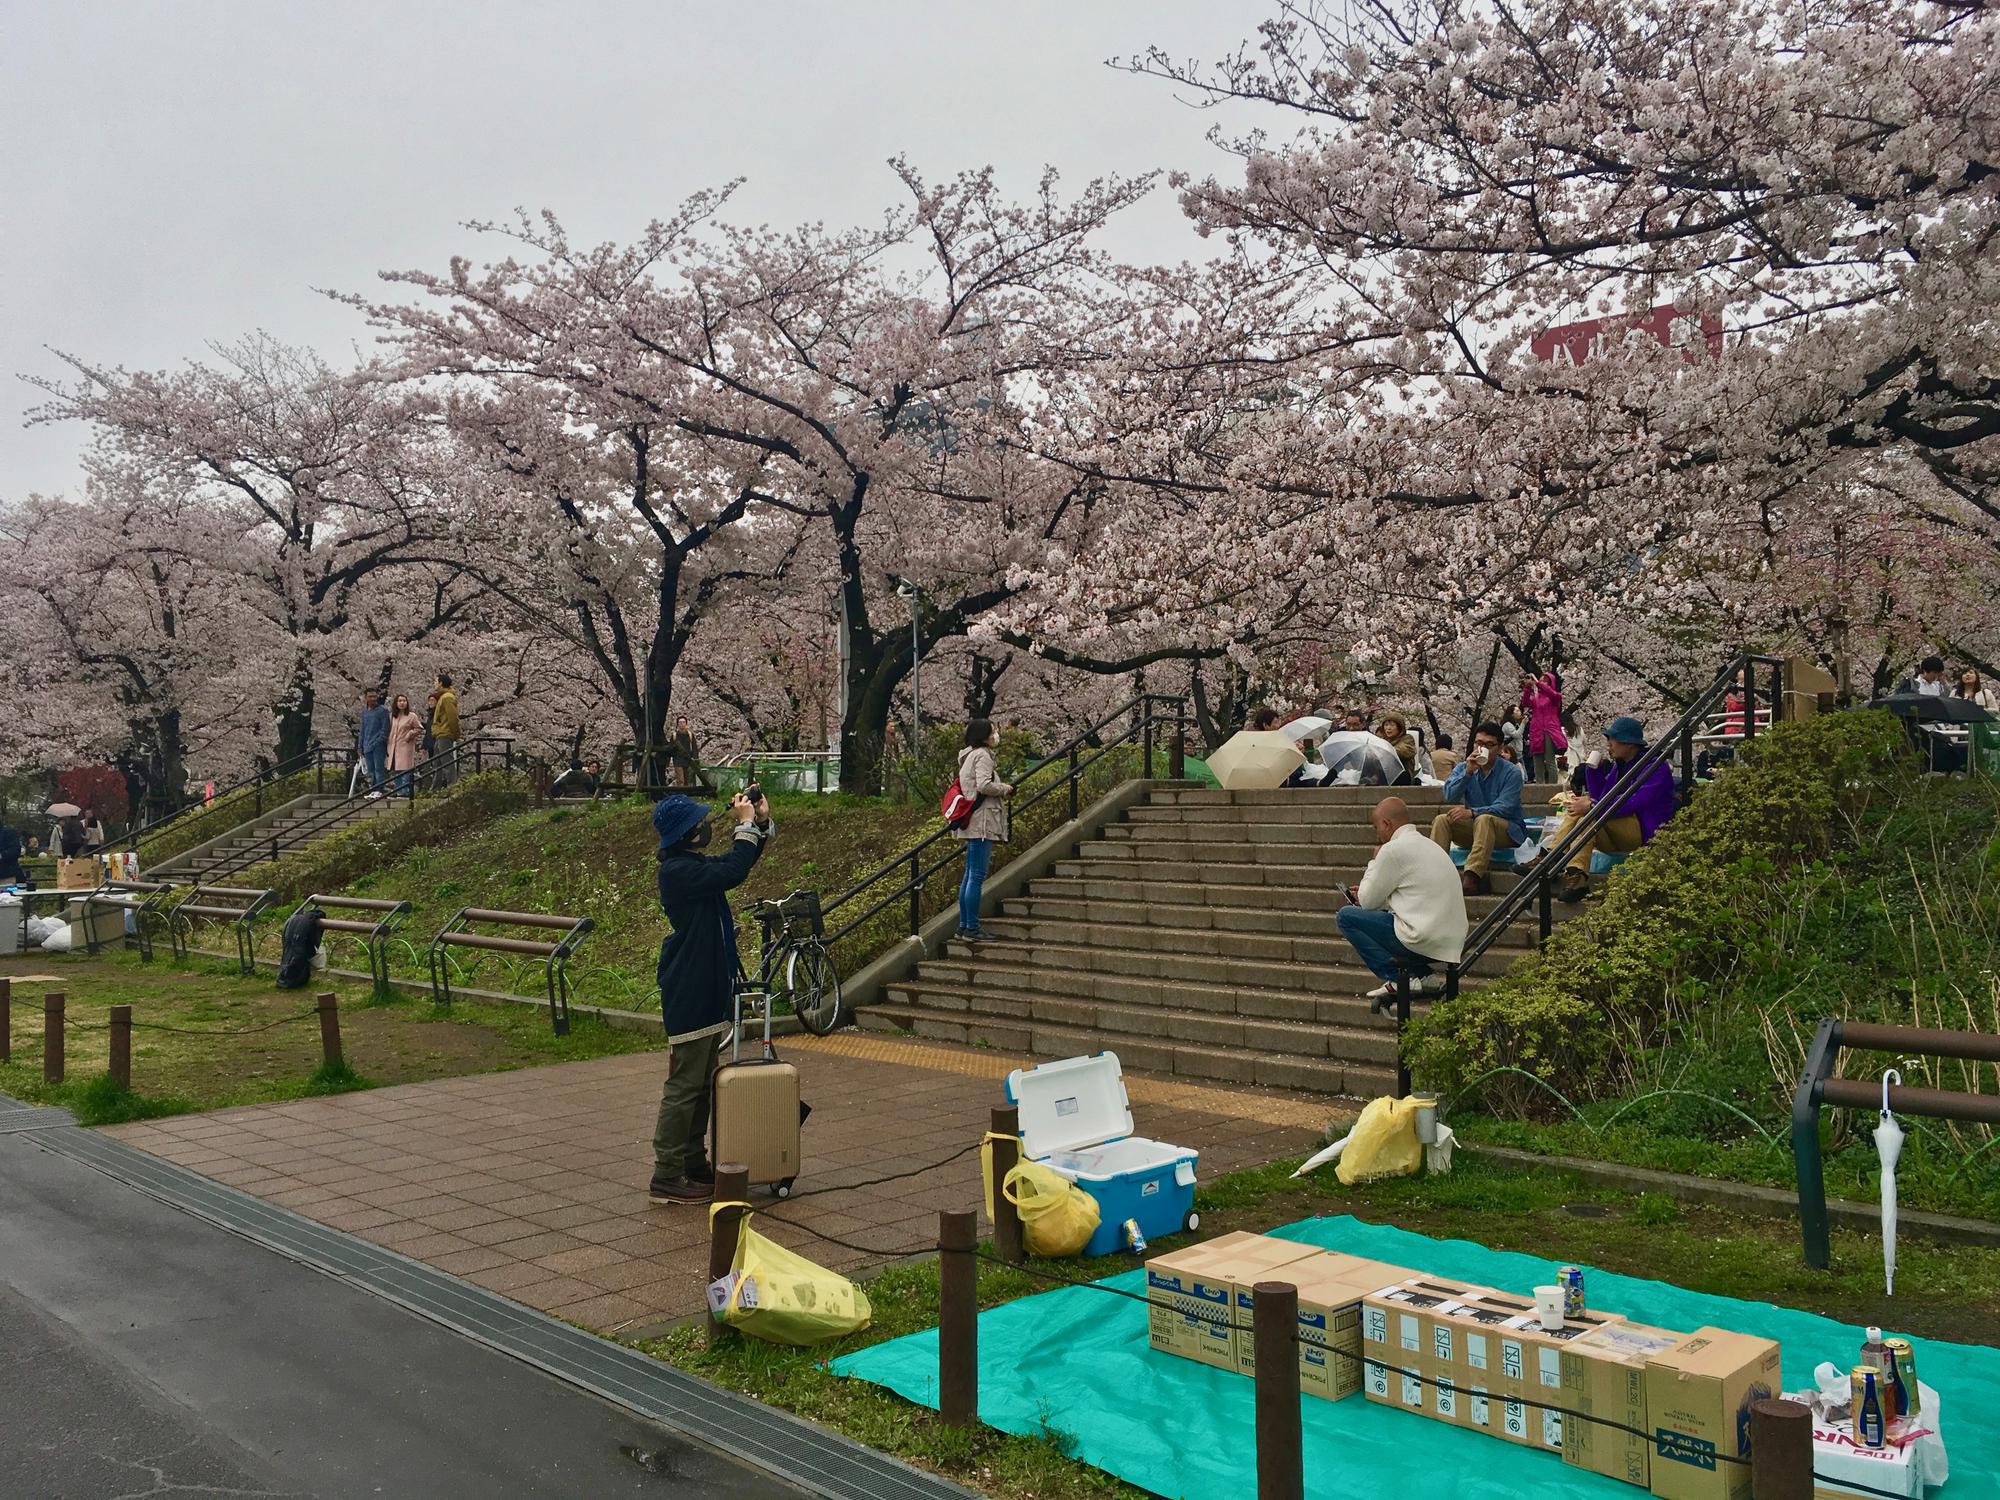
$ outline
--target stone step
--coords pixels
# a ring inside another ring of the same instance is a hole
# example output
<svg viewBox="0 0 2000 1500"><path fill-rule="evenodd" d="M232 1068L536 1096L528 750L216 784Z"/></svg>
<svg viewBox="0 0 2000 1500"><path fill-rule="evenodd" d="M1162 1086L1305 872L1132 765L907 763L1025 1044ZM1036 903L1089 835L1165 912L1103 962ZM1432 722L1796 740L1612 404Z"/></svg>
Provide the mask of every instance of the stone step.
<svg viewBox="0 0 2000 1500"><path fill-rule="evenodd" d="M1126 823L1144 826L1179 826L1213 828L1288 826L1301 824L1369 830L1375 803L1329 802L1295 806L1221 805L1202 807L1177 807L1142 804L1127 809L1122 817ZM1434 816L1443 806L1435 801L1422 805L1412 804L1412 812L1423 817Z"/></svg>
<svg viewBox="0 0 2000 1500"><path fill-rule="evenodd" d="M1258 956L1215 955L1164 948L1126 947L1073 935L1066 939L1017 933L1012 922L1004 934L996 926L992 936L975 945L952 939L943 957L949 960L1064 967L1077 972L1204 984L1233 989L1261 989L1300 993L1323 993L1326 976L1356 974L1352 951L1345 943L1322 945L1341 949L1330 961L1289 961L1265 951ZM1489 977L1505 971L1520 954L1520 950L1493 948L1476 960L1472 973ZM1068 925L1086 934L1093 929ZM1287 941L1311 943L1307 938Z"/></svg>
<svg viewBox="0 0 2000 1500"><path fill-rule="evenodd" d="M1281 886L1262 884L1212 884L1174 877L1195 872L1138 870L1121 870L1107 875L1057 874L1037 878L1030 883L1027 894L1031 897L1061 900L1085 900L1200 907L1230 912L1286 909L1326 914L1338 910L1330 881ZM1475 925L1499 903L1500 894L1466 897L1467 916ZM1558 920L1578 910L1558 903L1553 910Z"/></svg>
<svg viewBox="0 0 2000 1500"><path fill-rule="evenodd" d="M1057 877L1099 880L1163 880L1200 883L1210 887L1232 886L1271 889L1290 889L1324 895L1335 878L1358 884L1366 863L1288 864L1220 861L1194 864L1133 858L1129 852L1114 856L1087 856L1058 860L1053 867ZM1510 889L1520 878L1510 869L1496 866L1491 875L1492 892L1499 895Z"/></svg>
<svg viewBox="0 0 2000 1500"><path fill-rule="evenodd" d="M1003 901L1000 915L1010 918L1036 918L1088 922L1120 922L1152 927L1207 928L1217 931L1260 932L1338 939L1337 902L1331 891L1301 892L1298 900L1229 905L1194 898L1175 902L1148 891L1135 897L1108 897L1086 893L1083 882L1035 881L1027 895ZM1499 897L1466 897L1467 917L1475 925L1498 905ZM1532 926L1536 918L1531 911L1516 920ZM1564 907L1564 914L1573 914L1576 908Z"/></svg>
<svg viewBox="0 0 2000 1500"><path fill-rule="evenodd" d="M1372 856L1379 842L1367 823L1341 824L1310 822L1259 824L1218 823L1180 824L1126 823L1108 825L1101 832L1106 841L1136 844L1148 849L1157 844L1211 843L1236 849L1249 845L1279 845L1352 848L1366 850L1364 858Z"/></svg>
<svg viewBox="0 0 2000 1500"><path fill-rule="evenodd" d="M1125 1071L1162 1074L1195 1080L1236 1082L1342 1097L1365 1098L1392 1091L1395 1080L1394 1067L1345 1062L1329 1057L1300 1057L1135 1037L1111 1038L1093 1031L1020 1020L998 1020L969 1015L959 1017L921 1007L890 1002L872 1006L858 1017L864 1029L902 1032L1050 1058L1086 1055L1107 1050L1116 1052Z"/></svg>
<svg viewBox="0 0 2000 1500"><path fill-rule="evenodd" d="M1065 917L1003 913L987 917L981 927L993 937L1035 943L1069 944L1120 950L1136 950L1296 963L1320 970L1353 962L1353 949L1330 925L1321 933L1275 930L1269 925L1244 929L1167 925L1131 919ZM1533 922L1518 922L1501 934L1494 947L1508 948L1503 961L1510 962L1535 941Z"/></svg>
<svg viewBox="0 0 2000 1500"><path fill-rule="evenodd" d="M1317 987L1279 988L1225 985L1110 973L1053 965L1035 966L982 958L974 960L947 958L919 963L912 982L971 990L984 998L974 1005L996 1015L1020 1015L1019 996L1025 991L1132 1006L1288 1021L1319 1026L1386 1027L1390 1022L1372 1014L1364 994L1378 984L1376 977L1356 964L1313 976ZM1481 981L1468 975L1468 988Z"/></svg>

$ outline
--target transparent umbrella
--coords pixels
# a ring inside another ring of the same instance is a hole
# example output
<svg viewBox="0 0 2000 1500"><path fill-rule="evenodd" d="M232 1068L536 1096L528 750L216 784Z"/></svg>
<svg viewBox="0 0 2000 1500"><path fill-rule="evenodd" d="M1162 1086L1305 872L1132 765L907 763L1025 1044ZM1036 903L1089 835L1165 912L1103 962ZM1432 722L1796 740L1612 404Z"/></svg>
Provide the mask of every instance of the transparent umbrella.
<svg viewBox="0 0 2000 1500"><path fill-rule="evenodd" d="M1403 764L1395 749L1388 741L1366 731L1343 731L1331 735L1320 745L1320 759L1337 778L1342 771L1352 770L1358 773L1358 780L1364 784L1392 784L1403 772Z"/></svg>
<svg viewBox="0 0 2000 1500"><path fill-rule="evenodd" d="M1883 1249L1886 1295L1893 1295L1896 1255L1898 1200L1896 1170L1906 1133L1895 1119L1889 1107L1889 1091L1892 1082L1900 1088L1902 1081L1899 1071L1892 1068L1883 1073L1883 1102L1874 1137L1881 1165L1881 1184Z"/></svg>
<svg viewBox="0 0 2000 1500"><path fill-rule="evenodd" d="M1281 732L1296 742L1318 735L1324 734L1332 728L1331 720L1323 717L1310 715L1298 718L1281 726Z"/></svg>

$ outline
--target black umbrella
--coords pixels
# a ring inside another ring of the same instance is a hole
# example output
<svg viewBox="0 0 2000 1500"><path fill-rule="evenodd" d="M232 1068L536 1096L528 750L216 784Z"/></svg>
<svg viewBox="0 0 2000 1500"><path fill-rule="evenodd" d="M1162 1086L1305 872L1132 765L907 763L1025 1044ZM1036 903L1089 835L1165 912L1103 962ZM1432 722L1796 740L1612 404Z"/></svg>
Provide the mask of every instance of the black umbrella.
<svg viewBox="0 0 2000 1500"><path fill-rule="evenodd" d="M1923 722L1985 723L1994 720L1994 715L1971 699L1948 696L1908 693L1899 693L1872 700L1865 707L1881 709Z"/></svg>

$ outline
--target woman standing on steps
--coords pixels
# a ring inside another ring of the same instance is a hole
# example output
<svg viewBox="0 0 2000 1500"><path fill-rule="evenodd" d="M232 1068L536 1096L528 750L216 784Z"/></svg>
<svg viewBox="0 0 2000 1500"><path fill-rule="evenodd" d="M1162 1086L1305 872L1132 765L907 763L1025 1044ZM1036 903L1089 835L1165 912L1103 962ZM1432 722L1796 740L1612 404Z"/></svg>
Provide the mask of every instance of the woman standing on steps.
<svg viewBox="0 0 2000 1500"><path fill-rule="evenodd" d="M978 800L966 826L954 830L954 836L964 842L964 872L960 886L958 937L975 942L983 936L979 926L981 900L993 843L1006 841L1009 835L1009 814L1006 800L1014 788L998 778L994 751L999 733L988 719L974 719L968 723L958 762L958 785L965 794Z"/></svg>
<svg viewBox="0 0 2000 1500"><path fill-rule="evenodd" d="M395 791L406 797L414 798L413 780L410 773L419 761L419 744L428 720L413 712L407 695L399 693L393 699L387 737L388 768L393 775Z"/></svg>

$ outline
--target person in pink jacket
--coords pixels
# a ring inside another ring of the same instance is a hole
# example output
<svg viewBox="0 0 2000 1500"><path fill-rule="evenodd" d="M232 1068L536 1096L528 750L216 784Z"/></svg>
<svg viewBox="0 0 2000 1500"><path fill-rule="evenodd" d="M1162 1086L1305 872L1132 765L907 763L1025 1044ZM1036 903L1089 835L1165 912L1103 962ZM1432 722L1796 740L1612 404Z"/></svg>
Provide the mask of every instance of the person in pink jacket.
<svg viewBox="0 0 2000 1500"><path fill-rule="evenodd" d="M1537 676L1523 677L1520 705L1527 719L1525 744L1531 769L1530 780L1541 783L1555 783L1558 779L1557 755L1567 750L1567 740L1560 724L1563 697L1558 676L1553 670Z"/></svg>

